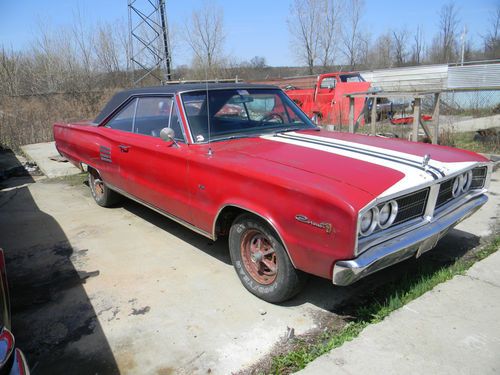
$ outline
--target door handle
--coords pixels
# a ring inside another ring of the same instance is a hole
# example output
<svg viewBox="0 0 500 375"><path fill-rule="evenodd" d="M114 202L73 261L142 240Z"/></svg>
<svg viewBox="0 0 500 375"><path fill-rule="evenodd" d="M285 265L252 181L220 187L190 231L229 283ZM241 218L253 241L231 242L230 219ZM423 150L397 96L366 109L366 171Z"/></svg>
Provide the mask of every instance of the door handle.
<svg viewBox="0 0 500 375"><path fill-rule="evenodd" d="M124 145L120 145L118 146L121 152L125 152L125 153L129 151L130 147L131 146Z"/></svg>

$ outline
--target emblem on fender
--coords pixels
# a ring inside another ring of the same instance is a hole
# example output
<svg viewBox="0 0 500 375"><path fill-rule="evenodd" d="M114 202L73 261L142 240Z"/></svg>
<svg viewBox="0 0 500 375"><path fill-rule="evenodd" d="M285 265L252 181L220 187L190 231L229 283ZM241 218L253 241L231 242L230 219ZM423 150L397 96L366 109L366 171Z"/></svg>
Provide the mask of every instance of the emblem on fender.
<svg viewBox="0 0 500 375"><path fill-rule="evenodd" d="M306 216L305 215L297 214L295 217L296 220L305 224L307 224L325 230L328 235L332 232L332 227L331 223L321 222L322 223L315 222L311 220Z"/></svg>

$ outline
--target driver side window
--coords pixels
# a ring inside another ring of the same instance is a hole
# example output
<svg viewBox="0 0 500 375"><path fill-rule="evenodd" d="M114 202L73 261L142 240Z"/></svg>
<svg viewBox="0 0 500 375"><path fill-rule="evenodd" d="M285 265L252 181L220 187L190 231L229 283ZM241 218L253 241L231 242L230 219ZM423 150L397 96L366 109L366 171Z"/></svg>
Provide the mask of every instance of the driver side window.
<svg viewBox="0 0 500 375"><path fill-rule="evenodd" d="M320 86L321 89L332 89L336 87L336 78L334 77L327 77L322 80Z"/></svg>

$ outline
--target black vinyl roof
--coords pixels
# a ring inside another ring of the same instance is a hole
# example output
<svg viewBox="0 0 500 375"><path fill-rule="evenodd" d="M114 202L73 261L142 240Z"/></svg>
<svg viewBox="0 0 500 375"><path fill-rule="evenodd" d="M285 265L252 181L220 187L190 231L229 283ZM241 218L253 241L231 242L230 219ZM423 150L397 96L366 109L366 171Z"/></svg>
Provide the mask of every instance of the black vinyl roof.
<svg viewBox="0 0 500 375"><path fill-rule="evenodd" d="M132 96L150 95L159 94L175 94L182 91L203 90L207 89L207 83L187 83L185 84L175 84L160 86L135 88L121 91L114 95L95 119L93 123L99 124L111 114L119 106ZM208 83L208 90L219 89L234 89L255 88L280 89L276 86L259 84L238 83Z"/></svg>

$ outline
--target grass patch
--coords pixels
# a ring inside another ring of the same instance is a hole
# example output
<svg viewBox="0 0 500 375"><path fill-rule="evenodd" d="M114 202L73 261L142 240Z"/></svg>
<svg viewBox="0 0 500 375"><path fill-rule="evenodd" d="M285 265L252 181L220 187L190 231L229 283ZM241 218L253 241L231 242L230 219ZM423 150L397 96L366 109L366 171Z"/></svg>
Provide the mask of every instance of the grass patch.
<svg viewBox="0 0 500 375"><path fill-rule="evenodd" d="M270 373L275 374L288 374L302 369L309 363L318 357L355 338L367 325L380 322L392 312L398 309L432 289L439 284L451 279L455 276L464 274L474 263L483 259L498 250L500 243L500 235L496 235L488 244L477 248L465 256L446 266L433 270L428 268L420 270L416 275L406 275L402 280L377 290L369 303L358 307L351 315L355 317L339 330L326 332L314 343L298 342L294 350L290 352L273 358Z"/></svg>
<svg viewBox="0 0 500 375"><path fill-rule="evenodd" d="M459 148L481 153L489 153L496 154L500 153L500 143L498 137L491 136L489 141L482 142L474 140L475 132L465 132L461 133L457 133L453 134L453 146Z"/></svg>

